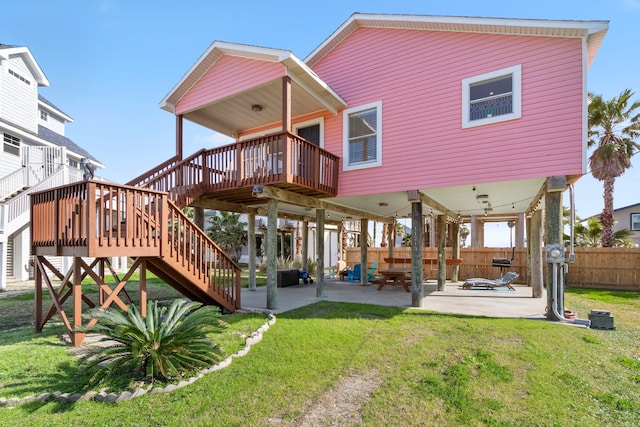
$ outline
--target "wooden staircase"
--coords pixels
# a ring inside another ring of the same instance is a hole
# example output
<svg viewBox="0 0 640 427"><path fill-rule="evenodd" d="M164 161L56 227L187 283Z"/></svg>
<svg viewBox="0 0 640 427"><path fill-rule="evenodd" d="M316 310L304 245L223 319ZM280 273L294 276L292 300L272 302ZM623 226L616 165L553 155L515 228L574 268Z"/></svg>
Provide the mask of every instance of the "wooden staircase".
<svg viewBox="0 0 640 427"><path fill-rule="evenodd" d="M168 193L95 181L84 181L31 195L32 252L35 256L36 276L36 330L40 331L55 312L59 312L75 345L80 344L85 335L76 332L76 328L82 324L81 307L83 302L88 306L106 308L113 304L127 308L119 296L134 269L140 268L140 310L146 309L146 271L150 271L189 298L207 304L217 305L230 312L240 308L240 267L230 258L169 199ZM98 274L94 265L87 265L83 259L87 257L95 258L101 266L111 257L130 256L136 260L123 280L118 279L114 288L106 284L104 266ZM46 261L46 256L74 256L74 266L65 276ZM88 276L93 277L100 289L98 301L90 301L82 292L81 281ZM42 296L38 294L44 281L54 301L44 315L42 308ZM71 321L61 305L72 296L75 304ZM63 284L56 291L48 276L57 276Z"/></svg>

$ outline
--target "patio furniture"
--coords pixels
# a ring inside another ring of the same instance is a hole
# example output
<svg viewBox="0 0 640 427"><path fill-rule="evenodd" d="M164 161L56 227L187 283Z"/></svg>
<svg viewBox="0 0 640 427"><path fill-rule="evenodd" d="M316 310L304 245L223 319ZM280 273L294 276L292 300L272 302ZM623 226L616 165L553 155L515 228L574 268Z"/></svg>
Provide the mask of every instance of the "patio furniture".
<svg viewBox="0 0 640 427"><path fill-rule="evenodd" d="M378 266L378 261L375 261L369 269L368 274L367 280L370 281L376 280L374 279L376 278L374 274L374 273Z"/></svg>
<svg viewBox="0 0 640 427"><path fill-rule="evenodd" d="M385 285L396 286L402 286L406 292L410 292L411 278L411 268L403 267L396 267L378 271L380 272L381 277L372 281L373 284L377 284L378 286L377 290L380 291Z"/></svg>
<svg viewBox="0 0 640 427"><path fill-rule="evenodd" d="M489 279L481 278L471 278L466 280L462 286L462 289L470 289L477 288L494 289L500 287L506 287L510 289L515 291L511 284L515 279L519 277L519 274L514 272L507 272L505 275L498 279L493 280Z"/></svg>
<svg viewBox="0 0 640 427"><path fill-rule="evenodd" d="M348 280L349 282L353 282L356 280L361 281L361 264L355 264L353 270L348 270Z"/></svg>

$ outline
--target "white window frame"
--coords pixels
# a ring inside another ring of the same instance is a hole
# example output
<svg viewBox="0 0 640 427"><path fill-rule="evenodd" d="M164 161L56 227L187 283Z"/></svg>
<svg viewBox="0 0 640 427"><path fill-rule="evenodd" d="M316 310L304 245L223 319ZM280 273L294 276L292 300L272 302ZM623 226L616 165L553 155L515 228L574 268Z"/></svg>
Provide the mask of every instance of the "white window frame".
<svg viewBox="0 0 640 427"><path fill-rule="evenodd" d="M507 121L521 118L521 97L522 91L521 64L468 78L462 79L462 128L468 128ZM470 120L469 116L470 94L470 87L474 84L489 80L507 76L512 75L512 113L495 116L474 120Z"/></svg>
<svg viewBox="0 0 640 427"><path fill-rule="evenodd" d="M319 118L312 119L302 122L297 123L292 126L293 130L293 133L297 135L298 129L307 127L312 126L318 124L319 126L319 133L320 143L319 147L324 149L324 117L317 117Z"/></svg>
<svg viewBox="0 0 640 427"><path fill-rule="evenodd" d="M15 156L20 157L21 147L21 139L13 135L9 134L5 132L3 135L3 152Z"/></svg>
<svg viewBox="0 0 640 427"><path fill-rule="evenodd" d="M382 165L382 101L376 101L374 102L346 109L343 112L343 171L348 171L380 166ZM349 116L352 114L371 109L376 108L377 121L376 136L376 159L371 161L361 162L350 164L349 159Z"/></svg>
<svg viewBox="0 0 640 427"><path fill-rule="evenodd" d="M48 112L44 110L41 109L40 112L40 119L44 121L48 121Z"/></svg>
<svg viewBox="0 0 640 427"><path fill-rule="evenodd" d="M640 213L631 213L630 216L630 229L633 231L640 231ZM639 224L639 226L638 227L634 227L634 224ZM634 222L634 217L637 217L637 220L635 221Z"/></svg>

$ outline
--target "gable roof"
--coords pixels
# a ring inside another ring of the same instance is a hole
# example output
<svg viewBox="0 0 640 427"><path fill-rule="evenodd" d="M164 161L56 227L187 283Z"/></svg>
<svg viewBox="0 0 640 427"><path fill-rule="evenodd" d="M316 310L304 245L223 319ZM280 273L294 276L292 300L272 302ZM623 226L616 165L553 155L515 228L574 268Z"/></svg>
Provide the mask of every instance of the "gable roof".
<svg viewBox="0 0 640 427"><path fill-rule="evenodd" d="M398 29L427 30L434 31L467 32L533 36L581 38L587 39L587 64L590 66L608 29L608 21L539 20L527 19L492 18L416 15L415 15L372 14L355 13L305 58L304 62L312 68L316 64L359 27Z"/></svg>
<svg viewBox="0 0 640 427"><path fill-rule="evenodd" d="M39 86L49 86L49 82L44 73L27 47L2 44L0 42L0 60L4 60L9 59L10 56L15 55L21 56L25 62Z"/></svg>
<svg viewBox="0 0 640 427"><path fill-rule="evenodd" d="M276 62L283 65L287 73L294 82L298 82L302 85L330 110L334 112L346 106L346 102L324 82L302 61L294 55L291 51L218 41L214 41L167 95L163 98L160 104L162 109L173 112L176 104L222 56L227 55L270 62Z"/></svg>
<svg viewBox="0 0 640 427"><path fill-rule="evenodd" d="M59 108L52 103L41 95L39 93L38 95L38 99L40 104L45 105L50 109L60 116L66 121L69 122L73 122L73 119Z"/></svg>

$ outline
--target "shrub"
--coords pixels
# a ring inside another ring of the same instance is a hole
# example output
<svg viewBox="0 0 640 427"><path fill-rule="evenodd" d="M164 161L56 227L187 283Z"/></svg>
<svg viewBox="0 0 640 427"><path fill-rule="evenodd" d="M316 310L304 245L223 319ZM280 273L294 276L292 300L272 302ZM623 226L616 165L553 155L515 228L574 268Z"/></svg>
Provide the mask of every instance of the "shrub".
<svg viewBox="0 0 640 427"><path fill-rule="evenodd" d="M149 301L147 307L147 317L143 317L135 306L131 305L126 312L112 308L105 310L95 309L88 312L89 316L97 318L99 323L90 328L84 328L84 331L100 334L98 342L89 345L80 353L81 365L89 372L91 384L97 384L108 378L127 376L133 380L140 380L153 382L159 379L173 380L202 367L209 366L222 358L222 350L206 334L221 331L227 324L221 320L220 308L213 306L203 306L199 303L176 300L168 307L159 307L156 301Z"/></svg>

